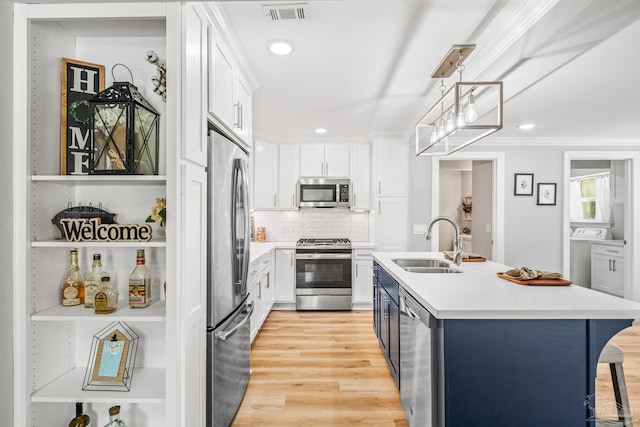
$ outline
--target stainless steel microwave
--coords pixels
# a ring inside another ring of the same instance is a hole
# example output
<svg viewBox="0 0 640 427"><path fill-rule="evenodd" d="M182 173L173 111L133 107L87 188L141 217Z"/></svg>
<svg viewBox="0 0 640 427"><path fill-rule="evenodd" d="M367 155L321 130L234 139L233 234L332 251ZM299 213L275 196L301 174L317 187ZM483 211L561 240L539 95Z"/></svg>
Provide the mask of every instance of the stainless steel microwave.
<svg viewBox="0 0 640 427"><path fill-rule="evenodd" d="M351 180L343 178L302 178L298 180L297 190L299 207L340 208L350 208L350 192Z"/></svg>

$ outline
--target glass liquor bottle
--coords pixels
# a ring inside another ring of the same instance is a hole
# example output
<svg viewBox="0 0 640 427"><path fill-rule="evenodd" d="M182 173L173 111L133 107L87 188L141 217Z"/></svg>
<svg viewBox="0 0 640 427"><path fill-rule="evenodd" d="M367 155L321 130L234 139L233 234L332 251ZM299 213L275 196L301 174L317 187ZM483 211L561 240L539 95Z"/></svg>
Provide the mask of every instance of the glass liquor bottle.
<svg viewBox="0 0 640 427"><path fill-rule="evenodd" d="M108 314L116 311L118 303L119 292L110 284L110 276L103 276L100 285L95 291L94 296L94 303L93 305L95 314Z"/></svg>
<svg viewBox="0 0 640 427"><path fill-rule="evenodd" d="M85 288L85 297L84 306L88 308L93 308L94 296L97 288L99 287L103 277L109 276L108 272L107 272L102 269L101 254L94 254L93 257L92 270L88 272L85 276L84 286Z"/></svg>
<svg viewBox="0 0 640 427"><path fill-rule="evenodd" d="M76 416L69 422L68 427L91 427L90 417L83 413L83 404L80 402L76 402Z"/></svg>
<svg viewBox="0 0 640 427"><path fill-rule="evenodd" d="M132 308L144 308L151 304L151 294L152 278L148 268L145 266L145 254L144 249L137 249L136 266L129 277L129 306Z"/></svg>
<svg viewBox="0 0 640 427"><path fill-rule="evenodd" d="M120 406L112 406L109 410L110 420L109 418L109 423L106 424L105 427L127 427L125 423L125 422L120 419Z"/></svg>
<svg viewBox="0 0 640 427"><path fill-rule="evenodd" d="M78 264L78 248L70 249L70 265L68 270L64 277L61 287L61 298L63 306L76 306L84 303L84 279Z"/></svg>

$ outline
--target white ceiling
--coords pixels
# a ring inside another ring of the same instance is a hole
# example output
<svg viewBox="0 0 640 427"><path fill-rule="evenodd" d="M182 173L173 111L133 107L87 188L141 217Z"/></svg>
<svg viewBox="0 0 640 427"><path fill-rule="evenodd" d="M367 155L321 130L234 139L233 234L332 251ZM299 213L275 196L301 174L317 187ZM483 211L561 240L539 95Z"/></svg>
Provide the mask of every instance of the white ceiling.
<svg viewBox="0 0 640 427"><path fill-rule="evenodd" d="M475 43L476 49L465 62L464 80L503 80L505 89L504 129L493 135L504 137L618 137L637 138L640 134L640 90L635 82L640 72L640 53L635 45L640 38L640 0L308 0L311 10L311 21L267 23L262 12L262 4L282 4L291 2L229 1L221 4L251 65L260 86L254 94L254 131L256 136L284 140L364 138L371 132L405 132L411 136L416 121L438 97L439 80L429 77L453 44ZM266 43L274 39L287 39L295 45L295 51L287 56L277 56L267 52ZM529 121L537 123L538 127L526 133L515 128L517 124ZM313 130L319 126L329 131L320 138ZM448 88L457 77L455 73L446 83Z"/></svg>

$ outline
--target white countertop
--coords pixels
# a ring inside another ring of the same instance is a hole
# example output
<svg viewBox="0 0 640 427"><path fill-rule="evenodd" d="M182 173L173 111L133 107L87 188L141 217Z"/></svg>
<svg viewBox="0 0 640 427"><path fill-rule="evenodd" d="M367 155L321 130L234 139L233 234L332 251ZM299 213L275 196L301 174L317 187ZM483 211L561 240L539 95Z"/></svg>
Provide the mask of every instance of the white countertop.
<svg viewBox="0 0 640 427"><path fill-rule="evenodd" d="M391 260L398 258L431 258L444 259L443 253L434 252L372 252L373 258L435 317L441 319L618 319L640 319L640 303L627 300L574 285L566 286L530 286L520 285L497 277L496 273L507 271L512 267L492 262L465 262L459 267L463 273L428 274L407 272Z"/></svg>

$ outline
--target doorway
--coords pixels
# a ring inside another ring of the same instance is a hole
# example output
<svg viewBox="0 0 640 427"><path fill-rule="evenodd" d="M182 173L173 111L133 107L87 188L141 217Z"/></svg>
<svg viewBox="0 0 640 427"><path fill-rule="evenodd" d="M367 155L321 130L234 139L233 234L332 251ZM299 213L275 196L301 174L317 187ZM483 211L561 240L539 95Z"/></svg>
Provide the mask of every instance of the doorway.
<svg viewBox="0 0 640 427"><path fill-rule="evenodd" d="M608 162L611 166L610 181L611 189L615 190L611 195L611 207L604 219L604 226L608 234L607 238L622 243L623 253L624 275L623 298L640 301L640 286L636 285L637 267L635 261L638 254L637 248L640 241L640 214L637 209L633 209L634 204L640 199L640 191L638 167L640 166L640 153L636 152L596 151L567 151L564 157L564 195L563 220L563 269L573 281L584 280L585 273L579 271L576 267L576 258L581 254L577 253L579 246L572 238L572 234L577 226L590 226L589 222L577 222L571 218L572 206L571 188L572 174L572 165L575 173L576 165L597 165L601 162ZM590 256L590 249L581 255L585 259ZM593 174L597 176L597 168ZM590 282L594 279L589 277Z"/></svg>
<svg viewBox="0 0 640 427"><path fill-rule="evenodd" d="M441 215L449 216L455 219L461 229L467 226L470 238L463 237L463 251L478 253L486 258L500 263L504 262L504 184L504 153L486 152L463 152L444 157L433 156L432 161L432 183L431 218ZM431 247L431 251L440 251L452 245L454 230L447 224L443 224L442 231L437 227L433 228ZM468 202L471 206L470 212L465 212L465 206ZM451 185L455 188L446 188Z"/></svg>

